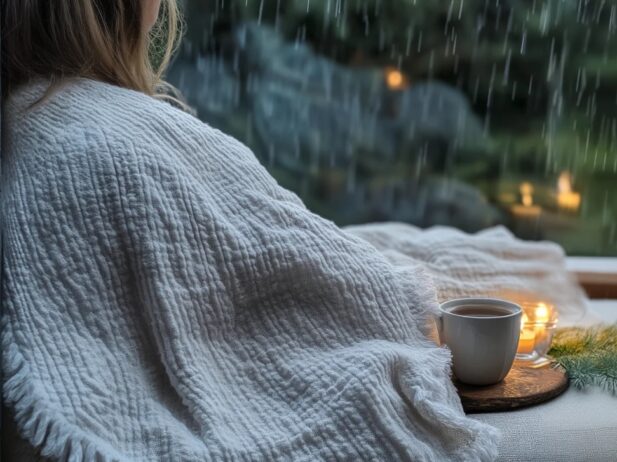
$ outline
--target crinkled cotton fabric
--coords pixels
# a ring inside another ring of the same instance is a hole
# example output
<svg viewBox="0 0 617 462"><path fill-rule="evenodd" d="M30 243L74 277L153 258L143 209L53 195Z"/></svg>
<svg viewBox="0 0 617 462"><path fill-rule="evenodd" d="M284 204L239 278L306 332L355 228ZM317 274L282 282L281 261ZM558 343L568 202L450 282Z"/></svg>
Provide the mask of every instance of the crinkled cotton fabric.
<svg viewBox="0 0 617 462"><path fill-rule="evenodd" d="M349 232L370 242L396 266L419 265L431 276L440 302L458 298L475 297L491 297L509 300L522 304L548 303L558 310L559 326L574 325L595 318L589 310L589 301L575 278L567 271L565 253L559 245L551 242L534 242L517 239L504 227L491 228L472 235L449 227L435 227L425 230L403 223L377 223L344 228Z"/></svg>
<svg viewBox="0 0 617 462"><path fill-rule="evenodd" d="M429 276L416 265L394 265L370 243L309 212L296 195L280 187L244 145L166 103L137 92L86 79L78 79L63 86L42 103L29 107L45 92L46 82L35 82L18 90L6 104L3 136L2 215L4 226L4 259L2 346L5 403L12 411L18 432L38 453L53 460L90 461L276 461L357 460L462 461L495 459L499 433L492 427L465 416L450 378L450 353L426 338L437 298Z"/></svg>

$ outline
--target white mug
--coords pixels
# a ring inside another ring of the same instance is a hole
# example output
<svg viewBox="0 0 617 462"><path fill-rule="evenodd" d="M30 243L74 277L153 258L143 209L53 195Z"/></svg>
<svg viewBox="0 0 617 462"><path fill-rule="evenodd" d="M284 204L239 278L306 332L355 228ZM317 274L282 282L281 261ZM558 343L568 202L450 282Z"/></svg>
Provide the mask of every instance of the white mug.
<svg viewBox="0 0 617 462"><path fill-rule="evenodd" d="M511 369L518 348L522 310L519 305L504 300L485 298L467 298L448 301L440 305L440 311L437 321L439 335L442 344L446 344L452 352L453 372L459 381L473 385L489 385L501 381Z"/></svg>

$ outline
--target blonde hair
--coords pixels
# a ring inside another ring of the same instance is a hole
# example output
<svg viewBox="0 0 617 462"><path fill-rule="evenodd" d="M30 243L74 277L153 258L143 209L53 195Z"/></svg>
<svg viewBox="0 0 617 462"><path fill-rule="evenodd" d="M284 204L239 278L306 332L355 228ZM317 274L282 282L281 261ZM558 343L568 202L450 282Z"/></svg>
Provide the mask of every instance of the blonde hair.
<svg viewBox="0 0 617 462"><path fill-rule="evenodd" d="M50 79L53 87L72 77L91 78L156 96L165 85L162 77L175 49L179 36L179 18L176 0L162 0L159 18L152 30L147 31L144 25L144 0L2 0L2 94L6 97L17 87L34 78L41 77Z"/></svg>

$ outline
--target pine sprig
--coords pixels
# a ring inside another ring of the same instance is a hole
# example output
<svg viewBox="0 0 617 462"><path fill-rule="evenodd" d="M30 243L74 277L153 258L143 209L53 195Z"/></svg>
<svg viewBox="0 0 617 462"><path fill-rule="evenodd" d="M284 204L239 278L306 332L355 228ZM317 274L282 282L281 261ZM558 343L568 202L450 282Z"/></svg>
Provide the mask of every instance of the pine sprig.
<svg viewBox="0 0 617 462"><path fill-rule="evenodd" d="M572 385L579 390L592 386L597 386L617 396L617 324L604 326L588 328L566 328L557 330L553 340L552 347L549 353L559 365L567 371Z"/></svg>

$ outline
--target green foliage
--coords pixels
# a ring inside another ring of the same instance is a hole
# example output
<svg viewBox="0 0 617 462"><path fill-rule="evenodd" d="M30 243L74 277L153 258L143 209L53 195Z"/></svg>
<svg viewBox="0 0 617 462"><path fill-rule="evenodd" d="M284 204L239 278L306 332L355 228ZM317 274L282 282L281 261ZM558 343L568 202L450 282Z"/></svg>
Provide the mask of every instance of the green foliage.
<svg viewBox="0 0 617 462"><path fill-rule="evenodd" d="M571 328L559 329L554 337L552 347L549 353L561 367L567 371L572 385L579 390L591 386L599 386L617 396L617 324L607 326L588 328Z"/></svg>

